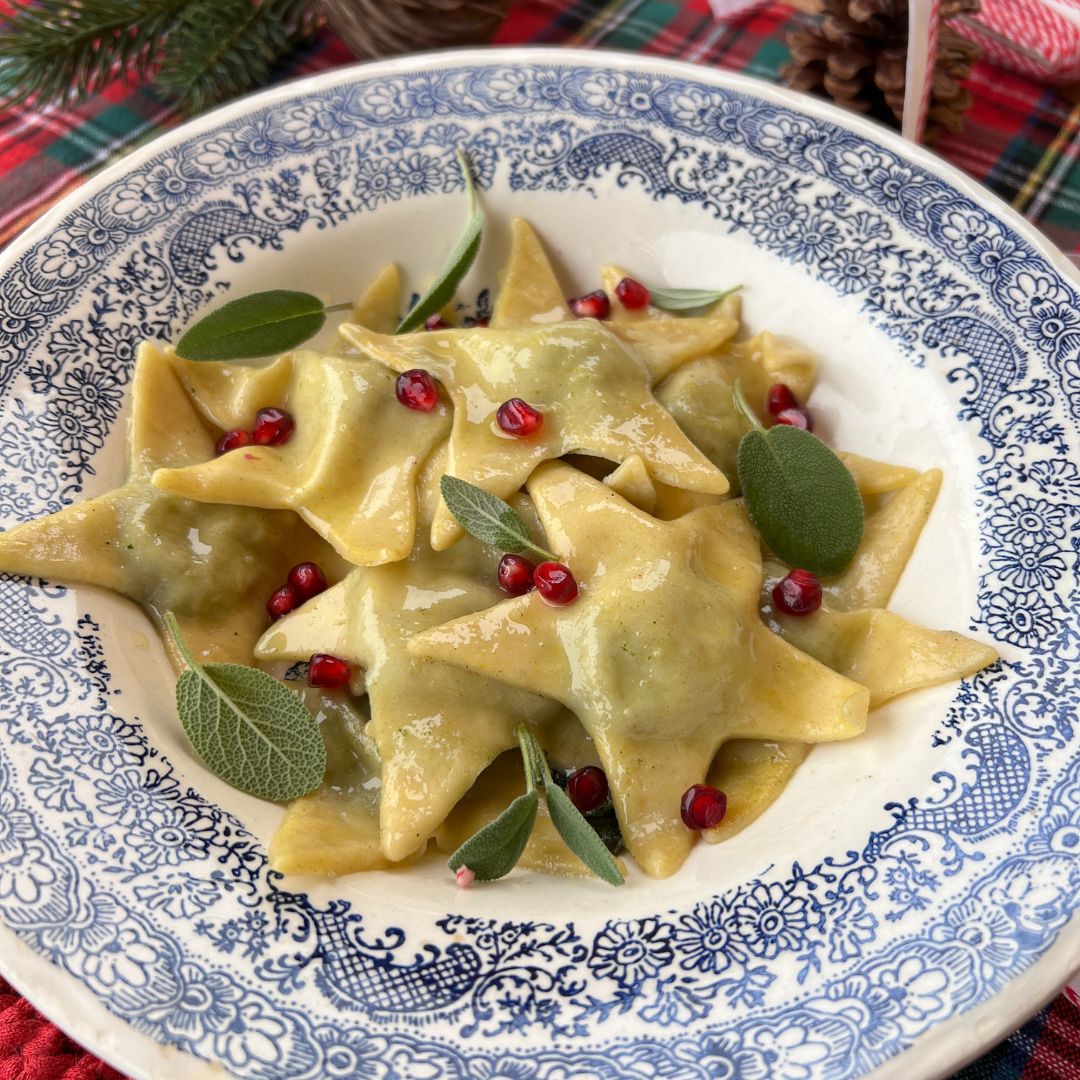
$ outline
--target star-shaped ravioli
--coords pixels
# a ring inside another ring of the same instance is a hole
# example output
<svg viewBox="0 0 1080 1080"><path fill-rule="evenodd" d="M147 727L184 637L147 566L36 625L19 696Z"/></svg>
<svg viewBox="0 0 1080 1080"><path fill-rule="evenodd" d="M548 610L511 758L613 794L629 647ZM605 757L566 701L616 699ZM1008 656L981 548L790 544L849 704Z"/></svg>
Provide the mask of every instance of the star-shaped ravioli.
<svg viewBox="0 0 1080 1080"><path fill-rule="evenodd" d="M621 279L630 276L617 267L605 266L601 273L602 285L612 301L610 323L615 333L638 350L645 360L655 386L690 361L711 355L731 341L740 326L741 300L736 294L714 304L710 311L702 315L671 315L651 305L638 309L626 309L616 298L616 286Z"/></svg>
<svg viewBox="0 0 1080 1080"><path fill-rule="evenodd" d="M727 298L701 317L673 317L653 307L638 311L626 309L614 299L615 286L624 274L615 268L606 267L602 273L603 286L612 301L610 318L606 325L618 336L633 347L648 368L652 384L656 385L682 364L715 351L731 339L738 330L740 305L737 296ZM532 227L518 217L511 222L511 252L501 277L500 287L490 324L493 329L508 329L553 324L574 319L566 300L567 293L560 284L542 244Z"/></svg>
<svg viewBox="0 0 1080 1080"><path fill-rule="evenodd" d="M854 476L867 507L863 539L850 565L840 576L824 583L822 608L809 616L793 617L774 611L770 598L772 586L788 569L772 559L766 561L761 606L766 620L778 633L802 650L869 689L872 708L911 690L949 682L971 675L996 660L996 650L953 631L938 631L916 625L885 608L906 566L936 500L942 477L940 470L916 471L845 453L845 463Z"/></svg>
<svg viewBox="0 0 1080 1080"><path fill-rule="evenodd" d="M993 648L952 631L938 631L918 626L883 607L902 573L937 490L938 475L844 453L840 454L869 505L867 538L842 578L826 588L826 603L810 616L793 617L776 612L771 603L771 588L788 569L772 559L765 561L761 605L765 622L786 640L839 673L867 687L872 709L903 693L967 677L993 662L998 656ZM803 744L735 741L722 747L709 773L709 782L726 792L729 811L720 826L703 834L710 843L722 842L757 818L779 795L809 748ZM830 592L871 605L855 610L839 610ZM903 492L898 503L875 506L877 496Z"/></svg>
<svg viewBox="0 0 1080 1080"><path fill-rule="evenodd" d="M862 539L853 559L843 574L824 583L824 594L828 603L841 610L884 607L888 602L911 555L934 506L942 481L942 472L931 468L900 484L879 500L868 489L864 497L867 511ZM867 471L864 458L860 467L865 477Z"/></svg>
<svg viewBox="0 0 1080 1080"><path fill-rule="evenodd" d="M770 626L799 649L868 689L872 709L907 691L954 681L973 674L998 659L995 649L953 631L937 631L911 623L898 614L881 607L839 611L826 603L810 615L794 617L775 611L770 598L772 586L788 572L786 567L769 559L764 566L763 615Z"/></svg>
<svg viewBox="0 0 1080 1080"><path fill-rule="evenodd" d="M290 385L280 403L294 415L296 426L292 438L282 446L246 446L215 458L211 447L204 461L184 468L159 470L153 483L163 491L204 502L293 510L353 565L373 565L405 558L412 548L416 526L416 482L421 465L435 446L445 438L450 426L449 408L442 401L428 414L407 409L396 400L394 376L382 365L364 358L332 357L305 350L294 355Z"/></svg>
<svg viewBox="0 0 1080 1080"><path fill-rule="evenodd" d="M748 427L734 405L733 392L737 380L748 400L756 406L763 402L769 386L780 381L789 385L800 400L805 402L814 384L817 363L810 354L766 332L745 341L735 343L717 355L694 360L681 367L656 390L656 397L672 415L686 434L731 481L737 492L736 456L739 443Z"/></svg>
<svg viewBox="0 0 1080 1080"><path fill-rule="evenodd" d="M502 752L516 745L514 729L519 722L536 723L558 710L554 702L446 664L413 656L405 648L409 637L431 626L489 606L501 595L495 583L497 556L471 542L437 554L421 539L410 557L396 563L354 570L341 584L317 597L267 631L255 652L262 659L305 659L315 652L330 652L363 669L372 718L366 730L382 761L380 824L382 853L390 860L398 861L421 849L478 776Z"/></svg>
<svg viewBox="0 0 1080 1080"><path fill-rule="evenodd" d="M511 249L509 258L502 271L499 289L490 322L491 329L510 329L570 321L573 316L566 302L565 296L541 243L531 225L522 218L514 218L511 223Z"/></svg>
<svg viewBox="0 0 1080 1080"><path fill-rule="evenodd" d="M647 462L654 476L671 486L719 494L728 490L727 479L690 441L652 395L649 375L639 357L601 324L589 319L526 330L451 330L403 336L381 336L352 325L341 331L364 353L400 372L415 368L427 369L443 383L455 406L449 443L448 472L505 499L518 489L540 463L577 451L618 462L636 454ZM544 414L543 427L527 438L510 437L497 427L496 414L502 402L520 397ZM432 546L443 550L460 537L461 529L441 503L432 525Z"/></svg>
<svg viewBox="0 0 1080 1080"><path fill-rule="evenodd" d="M703 508L672 522L661 522L640 511L602 483L563 463L548 463L537 469L527 484L552 548L574 569L582 593L572 605L554 609L533 592L419 634L408 645L414 656L446 662L558 700L575 712L595 743L606 770L627 846L647 873L662 878L683 862L694 837L680 822L679 799L685 788L704 779L717 748L727 739L742 737L813 742L853 737L865 728L868 692L787 644L763 625L757 609L762 574L758 540L738 502Z"/></svg>
<svg viewBox="0 0 1080 1080"><path fill-rule="evenodd" d="M200 413L213 425L223 430L251 428L256 411L266 406L279 406L285 401L294 373L294 354L286 353L269 360L244 363L184 360L167 349L178 377ZM379 332L391 333L397 324L400 299L400 277L397 266L390 264L383 269L352 308L350 320ZM339 353L347 346L336 335L329 352Z"/></svg>
<svg viewBox="0 0 1080 1080"><path fill-rule="evenodd" d="M174 374L169 356L148 343L140 349L133 381L128 480L113 492L27 523L0 535L0 568L10 572L103 587L135 599L157 615L173 610L191 650L205 659L248 663L254 643L266 623L265 601L295 562L315 560L333 577L340 572L333 552L292 514L233 507L208 506L161 492L152 486L150 477L159 466L182 466L213 454L213 440Z"/></svg>

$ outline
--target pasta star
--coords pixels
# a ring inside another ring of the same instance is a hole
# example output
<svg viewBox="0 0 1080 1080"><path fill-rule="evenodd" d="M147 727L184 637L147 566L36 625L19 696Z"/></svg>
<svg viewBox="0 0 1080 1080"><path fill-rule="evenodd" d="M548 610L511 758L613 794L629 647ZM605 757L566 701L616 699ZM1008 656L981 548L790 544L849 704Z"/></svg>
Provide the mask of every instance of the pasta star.
<svg viewBox="0 0 1080 1080"><path fill-rule="evenodd" d="M864 542L843 576L826 585L825 604L810 616L792 617L775 612L771 604L771 588L787 569L772 559L765 561L761 611L767 623L786 640L834 670L868 688L872 709L903 693L967 677L997 659L994 648L951 631L937 631L917 625L884 608L904 568L936 496L940 475L935 469L925 473L849 454L840 454L870 506ZM774 799L804 757L808 747L794 742L775 744L739 741L727 744L715 758L708 781L728 795L728 813L719 827L703 834L710 843L721 842L753 821ZM883 506L872 506L877 496L896 492ZM845 602L866 605L853 610L839 610Z"/></svg>
<svg viewBox="0 0 1080 1080"><path fill-rule="evenodd" d="M307 659L313 652L330 652L364 669L371 719L366 729L382 761L380 828L383 855L394 862L422 848L477 777L502 752L516 745L514 727L522 721L535 723L557 711L553 702L449 665L411 656L405 642L420 630L490 605L501 594L495 584L495 556L470 543L437 554L422 540L408 559L382 566L354 570L341 584L317 597L267 631L255 652L262 659Z"/></svg>
<svg viewBox="0 0 1080 1080"><path fill-rule="evenodd" d="M413 656L446 662L561 701L577 715L592 738L606 770L627 846L647 874L667 877L682 863L694 838L680 822L679 799L685 788L704 779L716 750L725 740L740 737L811 742L841 739L860 734L866 723L868 692L785 643L763 625L757 612L762 570L757 538L737 502L703 508L672 522L657 521L638 510L604 484L562 463L539 467L527 484L550 543L572 567L582 589L578 600L565 608L551 608L534 592L418 634L408 645Z"/></svg>
<svg viewBox="0 0 1080 1080"><path fill-rule="evenodd" d="M577 451L618 462L639 454L657 478L677 488L722 494L729 489L724 475L695 447L652 395L649 374L641 360L609 331L591 319L521 330L451 330L404 336L380 336L358 326L345 326L341 332L362 351L398 371L426 368L444 384L455 406L449 443L448 472L505 499L518 489L540 463ZM520 439L505 435L494 422L502 403L517 396L544 413L543 426L532 436ZM463 532L441 502L432 524L432 546L438 550L449 547Z"/></svg>
<svg viewBox="0 0 1080 1080"><path fill-rule="evenodd" d="M762 600L762 614L773 629L801 650L869 689L871 709L907 691L964 678L992 663L998 656L993 648L952 631L938 631L914 624L885 608L907 564L935 502L943 475L936 468L922 473L852 455L842 455L868 505L863 538L849 567L838 577L823 583L823 605L809 616L793 617L772 610L771 588L788 570L774 558L765 561Z"/></svg>
<svg viewBox="0 0 1080 1080"><path fill-rule="evenodd" d="M403 407L395 397L394 376L381 365L362 358L332 357L306 350L294 355L292 377L283 404L296 417L296 433L284 446L246 446L215 458L211 448L200 463L177 469L162 469L154 475L154 484L163 491L204 502L295 510L310 527L330 542L343 558L356 565L373 565L405 558L412 548L416 526L416 480L423 461L450 429L449 409L443 402L427 414ZM262 369L251 369L257 379Z"/></svg>
<svg viewBox="0 0 1080 1080"><path fill-rule="evenodd" d="M738 330L740 303L737 296L731 296L702 317L670 317L652 306L646 311L631 311L612 300L610 320L606 325L620 338L635 348L650 373L654 387L684 363L712 352L730 340ZM511 252L501 277L500 288L491 320L491 328L503 329L554 324L571 320L573 316L565 300L566 295L535 232L527 222L519 218L511 222ZM616 283L625 274L607 266L601 274L608 297L614 297Z"/></svg>
<svg viewBox="0 0 1080 1080"><path fill-rule="evenodd" d="M566 322L573 318L560 285L540 241L532 227L524 219L516 218L511 221L511 253L502 271L500 285L490 322L491 328L502 329Z"/></svg>
<svg viewBox="0 0 1080 1080"><path fill-rule="evenodd" d="M643 309L630 310L613 300L610 317L611 327L618 336L636 348L646 361L655 386L688 362L710 355L730 341L739 329L742 302L736 293L713 305L707 314L696 316L672 316L651 305ZM601 271L601 281L609 297L615 297L617 283L628 275L618 267L606 266Z"/></svg>
<svg viewBox="0 0 1080 1080"><path fill-rule="evenodd" d="M196 407L210 423L223 430L249 428L258 409L284 401L294 374L294 353L285 353L265 363L241 364L230 362L189 361L171 354L172 366ZM389 264L376 276L352 309L351 320L383 333L392 332L398 321L400 277L397 266ZM338 354L347 347L336 334L329 352Z"/></svg>
<svg viewBox="0 0 1080 1080"><path fill-rule="evenodd" d="M128 479L123 486L104 495L19 526L0 535L0 568L11 572L103 587L123 594L161 614L173 610L191 650L206 660L249 662L252 647L266 621L264 602L293 563L311 558L335 577L336 559L326 545L291 514L232 507L207 506L161 492L152 486L150 478L159 466L181 466L213 455L213 440L174 373L168 355L145 343L140 350L133 380Z"/></svg>
<svg viewBox="0 0 1080 1080"><path fill-rule="evenodd" d="M913 624L896 613L879 607L842 612L824 605L809 616L793 617L767 608L766 618L782 637L823 664L868 688L872 709L908 691L952 681L972 675L998 658L995 649L953 631L939 631ZM786 573L786 568L772 563L768 567L765 582L767 590Z"/></svg>

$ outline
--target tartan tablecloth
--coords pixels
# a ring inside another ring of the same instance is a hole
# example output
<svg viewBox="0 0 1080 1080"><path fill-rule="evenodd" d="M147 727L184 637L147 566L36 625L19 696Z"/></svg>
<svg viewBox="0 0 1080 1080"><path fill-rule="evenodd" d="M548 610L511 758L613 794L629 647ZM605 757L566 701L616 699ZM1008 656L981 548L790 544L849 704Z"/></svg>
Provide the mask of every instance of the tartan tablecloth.
<svg viewBox="0 0 1080 1080"><path fill-rule="evenodd" d="M1061 248L1080 257L1080 88L1048 88L980 62L968 82L975 99L960 133L943 137L936 148L943 156L984 183L1041 228ZM785 28L803 18L781 4L772 4L739 23L713 21L706 0L681 3L670 0L518 0L496 38L497 44L558 44L631 50L742 71L775 82L787 55L783 42ZM145 85L122 80L77 109L17 108L0 113L0 248L90 174L185 118L165 99ZM1080 998L1067 991L1000 1045L958 1074L958 1080L1080 1080ZM121 1075L82 1050L0 979L0 1080L113 1080ZM313 73L352 61L353 57L329 30L274 74L277 80Z"/></svg>

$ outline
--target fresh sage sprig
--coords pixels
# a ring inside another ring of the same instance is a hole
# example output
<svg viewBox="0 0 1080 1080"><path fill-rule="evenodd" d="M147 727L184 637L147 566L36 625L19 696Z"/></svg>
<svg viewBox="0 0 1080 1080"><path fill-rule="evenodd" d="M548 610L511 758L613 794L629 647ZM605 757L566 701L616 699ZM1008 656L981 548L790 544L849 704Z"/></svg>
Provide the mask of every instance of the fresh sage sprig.
<svg viewBox="0 0 1080 1080"><path fill-rule="evenodd" d="M417 302L395 330L396 334L407 333L420 327L428 317L437 313L452 299L458 286L474 262L481 243L485 219L483 211L479 208L468 162L463 152L459 148L457 155L469 200L469 215L465 228L450 256L446 267L423 296Z"/></svg>
<svg viewBox="0 0 1080 1080"><path fill-rule="evenodd" d="M669 312L678 312L696 310L716 303L733 294L742 290L743 285L738 285L723 291L683 288L677 289L649 288L650 302L656 307Z"/></svg>
<svg viewBox="0 0 1080 1080"><path fill-rule="evenodd" d="M262 670L237 664L200 664L191 653L171 612L165 614L166 627L188 667L176 681L176 705L183 727L197 753L211 770L232 786L263 799L280 802L296 799L318 786L323 781L327 763L325 747L317 723L297 695Z"/></svg>
<svg viewBox="0 0 1080 1080"><path fill-rule="evenodd" d="M245 295L231 301L197 321L181 337L175 346L178 357L195 361L227 361L265 357L298 347L317 333L323 326L329 313L352 309L349 302L326 306L318 297L304 292L276 289ZM452 299L457 288L474 261L480 246L485 218L478 204L466 156L459 150L457 154L469 199L469 217L464 231L444 268L431 287L410 311L394 332L405 333L415 329Z"/></svg>
<svg viewBox="0 0 1080 1080"><path fill-rule="evenodd" d="M623 884L624 878L614 858L597 833L553 779L542 750L529 730L523 724L517 726L516 733L523 760L527 791L519 796L497 817L464 842L451 856L448 865L452 871L467 866L480 881L494 880L506 875L518 862L535 825L541 794L545 798L551 820L567 845L596 876L615 886Z"/></svg>
<svg viewBox="0 0 1080 1080"><path fill-rule="evenodd" d="M352 308L351 302L326 307L315 295L289 290L270 290L246 295L231 301L199 320L182 335L176 346L176 354L183 359L198 361L226 361L269 356L295 348L316 334L324 324L328 313Z"/></svg>
<svg viewBox="0 0 1080 1080"><path fill-rule="evenodd" d="M781 424L765 429L745 399L740 382L736 381L733 398L736 407L751 427L741 438L737 453L738 478L751 519L770 548L785 564L826 576L841 574L854 556L863 535L864 509L854 478L838 456L821 440L805 430Z"/></svg>
<svg viewBox="0 0 1080 1080"><path fill-rule="evenodd" d="M491 545L504 552L517 553L531 552L546 560L558 561L558 556L534 543L523 520L509 504L480 487L450 475L444 475L440 482L442 496L452 515L463 528L482 542Z"/></svg>

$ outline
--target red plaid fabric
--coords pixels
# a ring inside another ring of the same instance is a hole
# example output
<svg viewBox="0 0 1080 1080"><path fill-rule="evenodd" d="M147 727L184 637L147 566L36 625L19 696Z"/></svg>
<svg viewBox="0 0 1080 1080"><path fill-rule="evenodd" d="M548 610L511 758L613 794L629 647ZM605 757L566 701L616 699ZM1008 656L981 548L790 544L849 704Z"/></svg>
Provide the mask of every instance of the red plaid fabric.
<svg viewBox="0 0 1080 1080"><path fill-rule="evenodd" d="M937 148L941 155L984 183L1040 227L1062 249L1080 254L1080 109L1075 92L1046 86L983 61L976 66L969 83L975 99L962 132L942 139ZM704 0L518 0L496 38L498 44L555 44L631 50L736 70L775 82L788 55L783 42L785 30L806 18L779 4L769 4L740 21L716 22ZM73 109L20 107L0 113L0 247L89 175L184 119L149 86L120 80L92 100ZM1080 1003L1064 993L1010 1038L958 1074L955 1080L1080 1080ZM0 1080L117 1080L121 1075L78 1047L0 979ZM334 67L354 59L334 35L327 32L274 73L277 81Z"/></svg>

